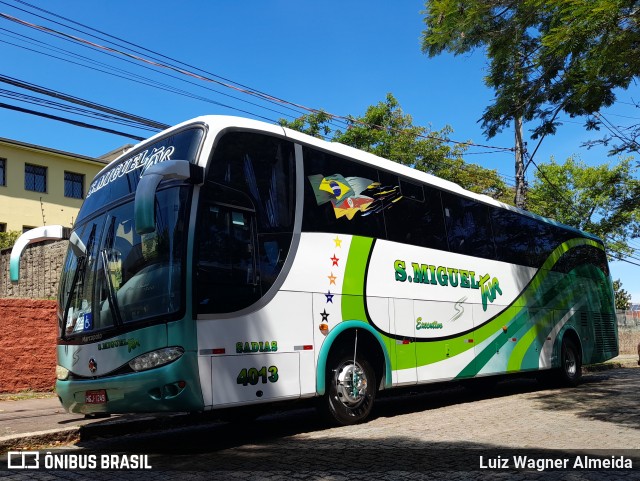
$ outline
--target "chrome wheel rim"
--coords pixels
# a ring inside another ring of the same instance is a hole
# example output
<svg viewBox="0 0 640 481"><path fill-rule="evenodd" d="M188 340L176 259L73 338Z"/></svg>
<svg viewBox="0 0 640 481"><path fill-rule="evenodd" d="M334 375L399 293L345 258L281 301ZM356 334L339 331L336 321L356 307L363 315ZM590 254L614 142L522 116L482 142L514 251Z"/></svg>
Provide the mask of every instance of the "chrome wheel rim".
<svg viewBox="0 0 640 481"><path fill-rule="evenodd" d="M567 349L565 353L565 372L571 377L575 376L577 368L575 353L571 349Z"/></svg>
<svg viewBox="0 0 640 481"><path fill-rule="evenodd" d="M348 361L340 365L334 372L334 383L336 387L337 397L343 405L350 408L354 408L360 405L366 397L368 381L365 372L359 364Z"/></svg>

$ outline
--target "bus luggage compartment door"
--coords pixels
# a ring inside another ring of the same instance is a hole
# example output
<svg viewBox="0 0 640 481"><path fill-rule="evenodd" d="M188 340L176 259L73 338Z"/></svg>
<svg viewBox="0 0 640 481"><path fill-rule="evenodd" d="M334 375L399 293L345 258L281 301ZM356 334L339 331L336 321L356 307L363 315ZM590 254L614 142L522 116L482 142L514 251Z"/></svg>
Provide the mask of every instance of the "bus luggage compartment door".
<svg viewBox="0 0 640 481"><path fill-rule="evenodd" d="M239 403L245 404L272 400L300 398L300 380L299 353L293 353L273 353L221 356L212 357L212 405L217 407Z"/></svg>

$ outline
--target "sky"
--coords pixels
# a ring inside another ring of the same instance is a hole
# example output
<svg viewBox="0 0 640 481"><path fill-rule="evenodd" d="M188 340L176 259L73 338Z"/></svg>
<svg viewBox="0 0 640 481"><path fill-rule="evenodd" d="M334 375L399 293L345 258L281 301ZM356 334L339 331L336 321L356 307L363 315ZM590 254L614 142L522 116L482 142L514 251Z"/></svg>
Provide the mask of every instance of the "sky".
<svg viewBox="0 0 640 481"><path fill-rule="evenodd" d="M453 129L452 140L470 141L487 146L512 147L514 134L510 128L492 139L485 138L478 120L493 98L493 92L483 84L487 63L482 50L456 57L446 54L431 59L421 52L424 2L417 0L391 2L380 0L327 0L320 2L281 0L232 2L217 0L139 0L133 1L39 0L0 0L0 12L30 23L63 32L105 46L114 39L98 33L103 39L88 36L89 27L208 72L285 100L338 115L363 115L367 107L382 101L391 92L417 124L438 130L449 124ZM264 102L234 89L155 67L115 53L106 53L0 17L0 74L167 124L175 124L203 114L237 115L271 121L298 116L301 111ZM134 141L129 138L88 129L0 108L0 136L88 156L98 156ZM537 163L576 155L590 165L616 162L602 149L587 149L580 144L595 137L592 132L586 132L579 119L564 118L557 135L544 139L535 157ZM495 169L513 184L514 154L481 147L469 148L465 160ZM604 112L614 124L623 126L640 121L640 113L631 101L640 99L640 90L635 86L618 94L618 103ZM621 262L611 263L612 277L620 280L635 302L640 302L640 267ZM0 101L147 137L155 132L80 117L0 96ZM0 89L36 95L0 82ZM139 82L162 84L162 90ZM538 141L527 141L530 152ZM175 89L185 91L191 96L177 95ZM85 31L70 31L70 25ZM32 5L51 12L36 11Z"/></svg>

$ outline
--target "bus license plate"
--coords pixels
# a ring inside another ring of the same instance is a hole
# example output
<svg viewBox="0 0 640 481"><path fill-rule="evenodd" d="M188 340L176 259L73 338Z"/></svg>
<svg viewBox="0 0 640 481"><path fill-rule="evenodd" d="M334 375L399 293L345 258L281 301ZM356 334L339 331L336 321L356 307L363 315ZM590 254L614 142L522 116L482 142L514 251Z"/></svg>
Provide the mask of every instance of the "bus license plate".
<svg viewBox="0 0 640 481"><path fill-rule="evenodd" d="M106 390L97 390L93 391L87 391L85 394L85 404L105 404L107 401Z"/></svg>

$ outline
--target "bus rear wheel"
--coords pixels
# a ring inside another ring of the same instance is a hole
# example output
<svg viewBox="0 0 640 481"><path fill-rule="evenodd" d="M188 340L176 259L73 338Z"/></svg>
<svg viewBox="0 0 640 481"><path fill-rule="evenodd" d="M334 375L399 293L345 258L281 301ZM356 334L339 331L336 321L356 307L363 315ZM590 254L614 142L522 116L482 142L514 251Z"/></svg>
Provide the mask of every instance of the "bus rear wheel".
<svg viewBox="0 0 640 481"><path fill-rule="evenodd" d="M327 386L325 394L321 399L320 410L324 418L333 424L346 425L353 425L364 421L369 415L372 409L376 393L376 382L374 370L366 359L358 357L354 360L353 355L343 354L338 356L327 364Z"/></svg>
<svg viewBox="0 0 640 481"><path fill-rule="evenodd" d="M572 339L567 338L563 340L561 348L560 367L558 374L558 380L564 385L574 387L579 384L582 376L582 362L580 350Z"/></svg>

